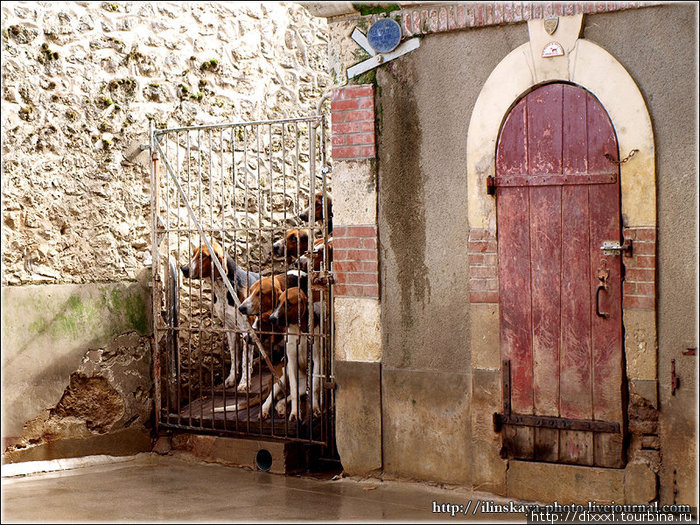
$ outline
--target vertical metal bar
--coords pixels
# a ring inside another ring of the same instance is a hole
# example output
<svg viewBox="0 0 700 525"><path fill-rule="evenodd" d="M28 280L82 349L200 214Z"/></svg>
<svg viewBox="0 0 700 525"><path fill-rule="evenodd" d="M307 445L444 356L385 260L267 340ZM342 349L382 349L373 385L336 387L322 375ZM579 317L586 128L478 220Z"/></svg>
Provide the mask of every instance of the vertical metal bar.
<svg viewBox="0 0 700 525"><path fill-rule="evenodd" d="M211 235L214 240L214 227L213 212L214 206L213 191L213 158L212 135L212 129L208 129L209 163L208 175L209 183L209 208ZM210 383L209 388L211 403L211 425L213 429L215 425L213 407L214 409L214 378L213 355L210 355L209 363L210 373ZM210 334L212 340L209 346L209 352L212 353L213 349L213 344L214 332L211 328L214 324L213 312L213 308L210 308ZM212 288L210 298L213 302L215 270L212 265L211 278L211 284ZM224 330L225 328L225 314L224 316ZM226 295L223 301L227 301ZM212 258L216 254L211 254Z"/></svg>
<svg viewBox="0 0 700 525"><path fill-rule="evenodd" d="M192 410L192 376L193 370L192 361L192 334L194 327L192 323L192 300L193 296L192 287L192 279L188 279L188 328L187 332L188 336L188 358L187 363L188 377L187 381L188 385L188 409L189 415L188 423L191 427L193 415ZM188 190L187 199L189 203L192 200L191 191L191 142L190 133L188 130L187 135L187 182ZM187 227L188 235L187 234L188 246L188 261L192 261L193 256L191 234L189 233L191 229L191 219L188 213Z"/></svg>
<svg viewBox="0 0 700 525"><path fill-rule="evenodd" d="M251 261L250 257L249 236L250 226L249 211L249 188L248 165L248 131L246 126L244 126L244 160L243 171L245 178L245 200L244 204L246 224L246 255L247 261L246 270L247 274L246 276L248 279L248 270L250 267ZM250 414L249 389L246 389L246 429L249 434L250 432ZM242 374L246 372L242 369ZM245 348L246 352L249 349Z"/></svg>
<svg viewBox="0 0 700 525"><path fill-rule="evenodd" d="M153 131L154 131L153 121L149 120L149 143L151 155L151 228L152 286L151 295L154 342L154 374L155 390L154 394L156 429L162 421L161 374L161 361L159 343L158 324L161 297L159 283L158 262L158 235L157 231L158 201L158 192L159 184L157 168L158 154L155 148Z"/></svg>
<svg viewBox="0 0 700 525"><path fill-rule="evenodd" d="M227 253L226 237L225 232L226 203L225 188L225 172L224 149L224 127L220 128L220 145L221 181L221 231L220 231L222 250ZM226 387L224 383L226 376L227 378L225 363L225 353L227 344L230 338L228 332L224 332L224 340L222 344L221 362L222 366L222 388L223 416L223 429L227 430L227 407ZM226 320L228 316L224 315L223 325L225 330L228 328ZM233 340L235 345L235 333L233 333ZM233 140L230 144L233 145Z"/></svg>
<svg viewBox="0 0 700 525"><path fill-rule="evenodd" d="M255 128L256 130L256 161L257 177L258 199L258 235L257 239L259 259L258 260L258 272L262 277L263 271L262 265L263 261L263 257L262 226L262 209L263 205L262 192L261 162L260 155L260 126L258 123ZM259 417L259 431L262 435L262 427L263 421L262 417ZM272 412L272 416L274 419L274 409ZM250 389L250 381L249 384L248 392Z"/></svg>
<svg viewBox="0 0 700 525"><path fill-rule="evenodd" d="M510 360L502 360L502 384L503 406L504 414L506 417L511 415L511 377Z"/></svg>
<svg viewBox="0 0 700 525"><path fill-rule="evenodd" d="M199 407L199 427L203 427L203 404L201 401L203 396L202 391L203 380L202 373L203 362L202 349L203 328L201 308L203 302L202 298L203 278L199 280L198 292L199 298L198 304L200 309L199 314L198 343L199 349L197 358L198 360L197 366L199 379L199 391L198 400L200 400ZM197 151L198 161L197 165L198 185L198 219L201 223L203 214L202 207L202 158L201 135L201 130L198 130L197 137ZM199 264L200 272L203 267L203 256L201 248L199 251Z"/></svg>
<svg viewBox="0 0 700 525"><path fill-rule="evenodd" d="M164 287L166 299L165 303L167 312L165 332L166 338L165 363L165 370L163 378L167 386L165 394L166 400L165 402L167 415L171 413L171 403L173 391L173 369L174 361L172 357L173 348L172 343L173 334L171 319L172 313L170 309L171 305L170 288L172 284L171 268L171 264L164 264L164 270L167 269L167 273L166 282ZM169 232L170 218L170 208L169 204L170 190L169 177L165 177L165 189L164 207L165 211L163 224L166 231ZM170 234L166 232L165 239L166 245L165 254L166 258L170 254L169 243ZM169 148L168 136L164 135L165 140L164 149L167 158Z"/></svg>
<svg viewBox="0 0 700 525"><path fill-rule="evenodd" d="M236 127L231 127L231 184L233 201L232 208L233 212L232 217L234 229L233 230L233 252L234 264L238 265L237 251L237 234L236 225L237 209L236 188L237 190L236 179L235 152L235 133ZM235 365L238 345L240 344L245 352L247 350L246 343L238 339L242 336L236 331L233 338L234 349L229 349L232 358L231 366L235 372ZM238 432L238 416L239 412L237 408L234 414L234 429ZM234 387L234 404L237 405L237 393ZM225 419L228 420L228 414L225 414ZM224 391L226 394L226 387Z"/></svg>
<svg viewBox="0 0 700 525"><path fill-rule="evenodd" d="M287 221L287 212L286 199L287 195L286 174L286 152L285 127L284 122L281 127L282 155L282 168L283 190L283 218L282 225L283 239ZM288 415L286 396L286 392L283 392L285 408L283 420L284 422L284 435L289 436L288 420L287 413ZM288 339L286 325L283 337L283 365L286 371L286 346ZM284 270L285 276L289 271L288 258L284 255L283 260ZM273 331L277 331L276 327L272 327ZM277 334L273 334L273 341Z"/></svg>
<svg viewBox="0 0 700 525"><path fill-rule="evenodd" d="M273 248L274 238L274 214L273 191L274 182L273 171L273 143L272 124L269 124L268 128L269 144L269 153L268 157L269 161L269 179L270 183L269 194L270 218L270 225L272 228L270 231L270 258L271 274L273 281L275 277L274 256ZM275 435L275 411L273 407L271 420L270 435ZM274 335L270 335L268 340L272 342L274 338ZM260 375L261 380L260 389L262 393L262 372ZM273 301L273 308L276 304L276 301ZM272 349L272 345L270 345L270 352Z"/></svg>
<svg viewBox="0 0 700 525"><path fill-rule="evenodd" d="M181 383L182 377L181 372L180 337L180 332L178 329L174 334L176 345L175 392L176 390L175 401L175 405L177 416L177 423L181 425L181 410L182 406L181 393ZM181 220L177 204L178 200L175 198L173 203L177 217L176 236L177 261L180 261L181 227ZM178 180L181 176L180 172L181 168L179 157L180 139L180 134L176 132L176 139L178 147L178 166L177 170ZM180 287L178 286L176 290L176 296L178 300L178 304L181 304L180 297ZM175 196L175 189L173 186L173 195ZM177 318L179 328L179 317L178 320ZM179 315L179 311L175 315Z"/></svg>
<svg viewBox="0 0 700 525"><path fill-rule="evenodd" d="M313 362L313 345L317 343L313 337L314 329L314 311L312 282L313 266L312 263L308 273L307 287L308 285L308 305L309 317L308 326L309 334L307 348L307 404L309 408L309 441L313 440L313 398L314 394L313 389L313 375L314 371ZM315 229L315 202L316 162L316 133L317 125L315 121L310 121L309 126L309 174L310 178L309 189L309 226L310 232L309 239L310 249L312 249Z"/></svg>
<svg viewBox="0 0 700 525"><path fill-rule="evenodd" d="M319 397L321 401L321 439L328 442L328 434L329 428L328 421L329 407L328 390L324 387L329 381L328 373L329 367L327 362L329 345L327 337L328 323L327 313L329 308L330 288L330 277L326 282L327 288L323 288L321 303L321 325L319 343L321 347L321 353L318 373L321 390ZM320 153L322 180L322 201L323 223L322 229L323 245L323 260L319 269L322 275L328 276L330 262L328 250L329 235L328 230L329 212L327 204L327 171L325 153L326 149L325 126L325 119L322 115L320 123L320 138L321 144Z"/></svg>

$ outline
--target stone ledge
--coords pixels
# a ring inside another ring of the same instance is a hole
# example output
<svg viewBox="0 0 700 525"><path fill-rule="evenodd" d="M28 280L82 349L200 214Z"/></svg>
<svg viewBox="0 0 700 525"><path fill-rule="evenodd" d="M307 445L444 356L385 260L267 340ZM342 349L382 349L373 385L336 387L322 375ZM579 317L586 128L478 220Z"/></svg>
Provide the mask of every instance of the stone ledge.
<svg viewBox="0 0 700 525"><path fill-rule="evenodd" d="M510 460L506 475L506 491L508 497L546 503L557 501L561 505L575 503L584 505L594 501L600 504L614 502L620 504L646 504L655 499L657 494L657 476L643 463L630 463L623 469L618 469Z"/></svg>
<svg viewBox="0 0 700 525"><path fill-rule="evenodd" d="M260 450L265 449L270 453L271 457L269 472L279 474L290 474L301 469L303 462L303 452L299 443L268 440L256 440L242 439L185 433L175 433L171 439L172 451L187 452L206 462L220 463L226 465L248 468L254 470L260 470L256 463L256 456Z"/></svg>
<svg viewBox="0 0 700 525"><path fill-rule="evenodd" d="M141 429L126 429L118 431L86 438L61 439L25 448L9 450L2 455L3 464L31 461L42 461L96 455L123 456L130 456L142 452L150 452L152 445L152 441L150 433Z"/></svg>

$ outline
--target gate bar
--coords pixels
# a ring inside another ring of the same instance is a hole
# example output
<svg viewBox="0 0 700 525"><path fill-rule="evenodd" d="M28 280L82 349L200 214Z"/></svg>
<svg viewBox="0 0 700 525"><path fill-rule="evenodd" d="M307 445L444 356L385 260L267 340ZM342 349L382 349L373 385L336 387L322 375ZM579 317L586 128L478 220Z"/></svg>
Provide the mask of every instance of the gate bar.
<svg viewBox="0 0 700 525"><path fill-rule="evenodd" d="M237 310L240 305L240 301L225 272L218 257L210 257L234 301L237 318L250 335L255 345L258 349L275 379L279 380L280 378L272 364L268 355L257 336L250 325L247 319ZM163 153L158 141L156 139L155 145L158 151L163 156L164 164L174 181L179 193L185 204L189 214L192 218L207 248L211 254L215 254L213 248L209 240L204 232L185 195L181 187L167 158Z"/></svg>

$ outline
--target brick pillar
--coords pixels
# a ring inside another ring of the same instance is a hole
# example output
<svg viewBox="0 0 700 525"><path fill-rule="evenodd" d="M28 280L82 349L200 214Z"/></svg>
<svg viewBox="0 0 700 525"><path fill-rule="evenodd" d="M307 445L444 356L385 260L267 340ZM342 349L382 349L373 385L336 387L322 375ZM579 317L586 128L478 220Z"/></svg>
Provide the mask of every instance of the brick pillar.
<svg viewBox="0 0 700 525"><path fill-rule="evenodd" d="M333 206L334 224L333 233L334 312L335 334L336 418L337 445L345 472L355 475L365 475L382 468L381 387L381 344L379 268L377 225L377 193L374 85L352 85L334 89L331 100L333 175Z"/></svg>

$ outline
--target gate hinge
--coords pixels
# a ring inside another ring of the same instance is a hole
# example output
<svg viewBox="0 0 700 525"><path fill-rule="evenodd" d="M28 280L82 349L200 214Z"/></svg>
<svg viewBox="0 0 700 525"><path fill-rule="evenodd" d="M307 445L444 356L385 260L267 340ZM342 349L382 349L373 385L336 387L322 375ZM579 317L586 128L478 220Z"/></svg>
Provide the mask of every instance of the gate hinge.
<svg viewBox="0 0 700 525"><path fill-rule="evenodd" d="M325 389L330 390L335 390L337 385L335 381L332 379L329 381L325 381L323 385Z"/></svg>

